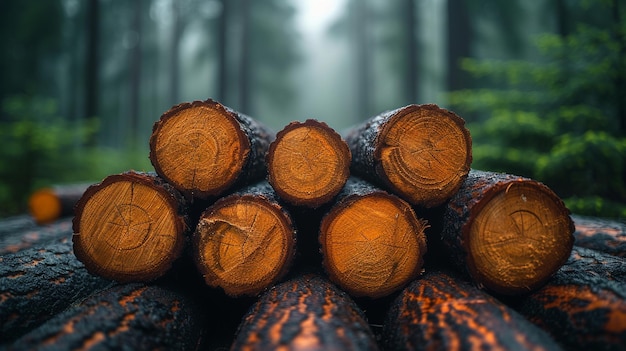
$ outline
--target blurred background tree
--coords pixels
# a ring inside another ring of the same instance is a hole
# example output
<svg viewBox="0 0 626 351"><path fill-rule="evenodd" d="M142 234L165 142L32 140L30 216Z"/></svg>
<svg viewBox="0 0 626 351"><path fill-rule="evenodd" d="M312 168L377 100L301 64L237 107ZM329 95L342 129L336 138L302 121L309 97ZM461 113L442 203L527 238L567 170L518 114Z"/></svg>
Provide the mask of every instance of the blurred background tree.
<svg viewBox="0 0 626 351"><path fill-rule="evenodd" d="M0 217L24 213L28 194L40 186L77 181L98 181L106 175L131 169L152 171L148 158L148 139L154 122L174 104L211 97L278 130L291 121L316 117L339 131L383 111L412 103L435 103L454 110L468 121L474 140L475 168L510 172L543 180L565 198L573 212L625 218L624 151L624 6L617 0L553 0L546 2L473 0L9 0L0 2L0 136L6 144L0 151Z"/></svg>
<svg viewBox="0 0 626 351"><path fill-rule="evenodd" d="M462 69L485 82L480 89L459 90L450 94L450 105L476 118L470 127L474 141L474 168L511 172L543 181L564 198L567 205L573 212L599 216L626 217L626 75L626 22L624 18L624 8L619 6L619 0L582 2L580 10L587 12L576 21L569 17L562 19L559 33L546 33L537 37L536 45L542 55L539 61L508 60L504 61L464 59Z"/></svg>

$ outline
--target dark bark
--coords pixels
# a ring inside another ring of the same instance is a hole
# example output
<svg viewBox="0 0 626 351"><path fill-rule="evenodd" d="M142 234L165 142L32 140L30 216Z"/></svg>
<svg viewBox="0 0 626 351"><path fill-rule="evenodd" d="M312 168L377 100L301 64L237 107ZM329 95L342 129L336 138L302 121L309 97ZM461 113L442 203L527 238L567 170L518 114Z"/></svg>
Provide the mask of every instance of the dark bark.
<svg viewBox="0 0 626 351"><path fill-rule="evenodd" d="M575 247L567 262L544 287L534 293L514 300L510 304L532 322L546 330L568 350L623 350L626 342L626 259L579 247Z"/></svg>
<svg viewBox="0 0 626 351"><path fill-rule="evenodd" d="M201 348L205 338L203 328L204 322L196 301L184 294L163 287L138 284L115 285L108 289L94 294L16 340L8 349L13 350L37 349L42 350L72 350L83 349L106 350L146 350L150 349L193 350Z"/></svg>
<svg viewBox="0 0 626 351"><path fill-rule="evenodd" d="M459 190L446 205L443 220L442 239L449 255L460 269L467 272L477 284L499 294L520 294L535 290L545 283L566 261L570 253L574 240L573 234L574 226L567 209L561 199L545 185L531 179L505 174L472 170Z"/></svg>
<svg viewBox="0 0 626 351"><path fill-rule="evenodd" d="M585 217L577 215L572 216L575 226L574 238L576 246L588 248L601 252L621 257L626 259L626 223L618 221L600 218L589 217Z"/></svg>
<svg viewBox="0 0 626 351"><path fill-rule="evenodd" d="M236 337L231 349L238 350L247 348L267 350L275 350L282 347L294 350L378 350L373 334L362 312L350 297L319 275L306 275L296 277L286 282L276 285L263 294L246 315L239 326Z"/></svg>
<svg viewBox="0 0 626 351"><path fill-rule="evenodd" d="M405 288L392 304L383 329L383 344L387 350L443 350L447 349L462 350L560 350L559 346L546 332L532 324L517 312L453 273L442 271L429 271Z"/></svg>
<svg viewBox="0 0 626 351"><path fill-rule="evenodd" d="M0 255L17 252L21 250L37 246L44 246L48 243L63 240L71 240L72 234L72 226L70 218L64 218L53 223L41 226L36 224L30 215L9 220L2 220L0 223Z"/></svg>
<svg viewBox="0 0 626 351"><path fill-rule="evenodd" d="M50 243L45 246L40 246L24 249L16 253L6 254L0 257L0 321L0 343L6 343L14 339L46 321L56 314L66 309L73 303L85 297L94 291L110 285L111 281L89 274L82 263L77 260L72 250L71 242L68 237L59 242Z"/></svg>

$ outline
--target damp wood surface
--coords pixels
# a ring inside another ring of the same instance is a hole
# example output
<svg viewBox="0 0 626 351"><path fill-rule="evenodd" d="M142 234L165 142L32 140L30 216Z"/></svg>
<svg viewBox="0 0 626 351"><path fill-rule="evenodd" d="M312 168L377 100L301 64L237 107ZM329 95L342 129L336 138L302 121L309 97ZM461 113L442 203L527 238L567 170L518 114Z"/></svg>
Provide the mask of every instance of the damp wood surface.
<svg viewBox="0 0 626 351"><path fill-rule="evenodd" d="M73 239L75 255L94 274L118 281L148 281L160 277L168 271L175 260L181 255L188 226L184 211L184 201L177 191L154 174L131 172L107 176L102 182L88 188L77 205L73 225Z"/></svg>
<svg viewBox="0 0 626 351"><path fill-rule="evenodd" d="M382 297L396 291L411 280L416 278L421 271L426 247L425 231L427 224L417 217L410 205L398 197L382 190L365 181L353 177L349 179L336 202L322 220L320 227L320 246L323 258L323 265L331 280L354 296Z"/></svg>
<svg viewBox="0 0 626 351"><path fill-rule="evenodd" d="M575 230L574 234L575 240L575 245L592 249L621 257L626 259L626 222L603 218L591 217L576 215L572 215L575 225Z"/></svg>
<svg viewBox="0 0 626 351"><path fill-rule="evenodd" d="M482 290L477 288L457 274L450 272L433 270L428 272L401 291L390 307L383 329L383 346L387 350L561 350L560 346L543 330L531 323L513 309L507 306Z"/></svg>
<svg viewBox="0 0 626 351"><path fill-rule="evenodd" d="M377 115L345 132L345 138L351 150L353 159L351 170L353 174L383 186L413 204L425 207L434 207L442 204L456 192L469 171L472 159L471 137L463 119L453 112L441 108L433 104L410 105Z"/></svg>
<svg viewBox="0 0 626 351"><path fill-rule="evenodd" d="M264 159L265 154L273 137L273 132L256 120L235 111L214 100L209 99L205 101L197 101L179 104L166 111L154 125L149 144L150 148L150 159L156 172L189 198L195 197L202 198L216 197L235 185L239 181L250 181L264 177L266 170Z"/></svg>
<svg viewBox="0 0 626 351"><path fill-rule="evenodd" d="M116 285L105 290L97 292L53 317L45 323L25 334L9 346L6 350L149 350L192 350L201 348L205 338L204 317L198 313L197 302L185 294L161 286L136 283Z"/></svg>
<svg viewBox="0 0 626 351"><path fill-rule="evenodd" d="M271 288L262 294L243 318L231 347L232 350L305 350L309 351L320 350L378 350L378 345L362 311L348 295L320 275L307 274L296 276Z"/></svg>
<svg viewBox="0 0 626 351"><path fill-rule="evenodd" d="M511 305L531 321L546 330L568 350L623 350L626 343L626 259L582 247L574 247L568 260L548 283L536 292L510 301Z"/></svg>
<svg viewBox="0 0 626 351"><path fill-rule="evenodd" d="M276 134L276 138L270 145L267 156L268 180L279 196L289 203L297 206L318 207L331 200L341 189L350 175L351 154L348 146L341 136L325 123L310 119L303 122L292 122Z"/></svg>
<svg viewBox="0 0 626 351"><path fill-rule="evenodd" d="M110 285L111 281L89 274L82 263L78 261L74 255L71 242L69 237L38 247L25 248L14 253L7 253L0 256L0 322L0 344L11 341L21 335L46 321L56 314L67 308L77 300L85 297L94 291Z"/></svg>
<svg viewBox="0 0 626 351"><path fill-rule="evenodd" d="M48 243L57 242L63 240L71 240L72 236L72 222L71 217L62 218L54 222L43 225L38 225L30 215L21 216L0 220L0 255L17 252L24 249L37 246L44 246Z"/></svg>
<svg viewBox="0 0 626 351"><path fill-rule="evenodd" d="M574 240L574 225L562 200L547 187L537 181L508 174L472 170L460 189L447 204L443 218L442 238L449 255L458 266L467 271L477 284L499 294L523 294L537 289L549 279L565 262L569 256Z"/></svg>
<svg viewBox="0 0 626 351"><path fill-rule="evenodd" d="M263 181L244 188L233 194L223 197L208 208L201 216L193 235L193 256L199 271L209 286L222 288L228 295L235 296L257 294L274 283L288 271L295 255L296 245L296 231L290 215L282 206L269 183Z"/></svg>

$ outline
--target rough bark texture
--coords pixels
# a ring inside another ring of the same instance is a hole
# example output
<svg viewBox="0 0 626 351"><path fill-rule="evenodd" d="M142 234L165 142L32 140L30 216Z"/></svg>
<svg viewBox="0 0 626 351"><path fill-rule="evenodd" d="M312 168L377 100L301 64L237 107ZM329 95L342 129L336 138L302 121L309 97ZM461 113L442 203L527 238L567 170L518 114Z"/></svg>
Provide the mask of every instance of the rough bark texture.
<svg viewBox="0 0 626 351"><path fill-rule="evenodd" d="M0 344L5 343L14 339L40 324L65 309L71 304L96 290L111 284L108 280L89 274L82 263L77 260L72 251L72 246L69 237L56 243L52 243L42 247L35 247L22 250L16 253L0 255Z"/></svg>
<svg viewBox="0 0 626 351"><path fill-rule="evenodd" d="M296 231L289 214L279 201L269 183L262 181L218 200L203 213L193 235L193 254L196 265L209 286L220 287L229 295L233 296L257 294L274 283L286 273L292 262L296 249Z"/></svg>
<svg viewBox="0 0 626 351"><path fill-rule="evenodd" d="M31 194L28 201L29 211L37 223L42 224L50 223L60 218L73 215L74 206L82 196L84 192L90 184L85 183L83 184L77 184L61 185L40 189Z"/></svg>
<svg viewBox="0 0 626 351"><path fill-rule="evenodd" d="M511 305L532 322L546 330L568 350L624 350L626 343L626 259L580 247L574 247L568 261L544 287L529 295L511 301Z"/></svg>
<svg viewBox="0 0 626 351"><path fill-rule="evenodd" d="M7 220L2 220L0 226L0 255L8 253L13 253L28 248L36 246L43 246L47 243L54 242L64 239L71 239L72 235L72 224L70 218L64 218L52 223L44 225L37 225L30 216L23 216Z"/></svg>
<svg viewBox="0 0 626 351"><path fill-rule="evenodd" d="M495 293L512 295L525 293L535 290L545 283L565 262L569 256L574 240L573 236L574 226L567 209L559 197L544 185L533 180L512 175L472 170L457 194L447 203L443 218L442 240L457 267L467 271L475 282Z"/></svg>
<svg viewBox="0 0 626 351"><path fill-rule="evenodd" d="M558 344L544 331L531 323L515 311L456 275L440 271L430 271L410 284L396 299L389 311L383 330L385 349L392 350L560 350Z"/></svg>
<svg viewBox="0 0 626 351"><path fill-rule="evenodd" d="M331 128L327 124L313 120L307 120L303 122L292 122L276 134L276 138L270 145L266 158L268 170L268 180L279 196L292 205L316 208L330 201L341 189L347 180L350 174L351 153L345 141Z"/></svg>
<svg viewBox="0 0 626 351"><path fill-rule="evenodd" d="M73 306L15 341L8 349L13 350L37 349L42 350L197 350L203 342L203 322L194 301L183 294L161 287L132 283L115 286L92 295L80 303Z"/></svg>
<svg viewBox="0 0 626 351"><path fill-rule="evenodd" d="M421 270L426 249L426 240L424 232L426 225L425 221L418 219L410 205L403 200L376 187L365 181L355 178L350 178L337 198L336 202L322 220L320 228L320 241L324 267L332 281L354 296L382 297L396 291L418 276Z"/></svg>
<svg viewBox="0 0 626 351"><path fill-rule="evenodd" d="M183 198L175 189L153 174L127 172L106 177L102 182L88 188L77 205L73 225L74 234L73 239L75 254L91 273L107 278L124 282L152 280L165 274L170 268L173 262L181 255L188 226Z"/></svg>
<svg viewBox="0 0 626 351"><path fill-rule="evenodd" d="M286 282L276 285L263 294L242 320L231 350L278 350L282 349L295 350L378 350L377 344L362 312L350 297L323 278L317 275L305 275L296 277Z"/></svg>
<svg viewBox="0 0 626 351"><path fill-rule="evenodd" d="M598 218L594 218L579 216L572 216L575 226L575 230L574 234L575 240L575 245L592 249L621 257L626 259L626 223L613 220Z"/></svg>
<svg viewBox="0 0 626 351"><path fill-rule="evenodd" d="M204 199L221 195L230 188L261 179L266 173L265 155L274 136L269 129L250 117L237 112L213 100L209 99L205 101L197 101L179 104L166 111L154 125L150 143L150 159L157 173L180 191L188 198L196 197Z"/></svg>
<svg viewBox="0 0 626 351"><path fill-rule="evenodd" d="M380 185L415 205L426 207L433 207L442 204L456 192L469 172L472 159L470 134L466 128L464 120L454 113L432 104L411 105L384 113L374 117L360 125L354 127L344 134L351 151L353 160L351 170L353 174Z"/></svg>

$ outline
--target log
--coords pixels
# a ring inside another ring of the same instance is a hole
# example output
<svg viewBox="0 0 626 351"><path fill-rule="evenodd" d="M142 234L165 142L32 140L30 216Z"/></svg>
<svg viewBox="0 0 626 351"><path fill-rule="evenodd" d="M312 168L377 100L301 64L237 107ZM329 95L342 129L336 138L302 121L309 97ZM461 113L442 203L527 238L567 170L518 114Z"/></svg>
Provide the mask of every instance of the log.
<svg viewBox="0 0 626 351"><path fill-rule="evenodd" d="M614 220L599 218L587 217L576 215L571 217L574 221L575 227L574 238L575 236L575 245L592 249L624 258L626 258L626 223Z"/></svg>
<svg viewBox="0 0 626 351"><path fill-rule="evenodd" d="M345 140L325 123L310 119L303 122L292 122L277 133L276 138L270 145L266 158L268 171L268 180L278 195L287 202L292 205L316 208L328 202L339 193L350 174L351 155Z"/></svg>
<svg viewBox="0 0 626 351"><path fill-rule="evenodd" d="M537 289L547 281L566 261L572 249L574 225L564 204L554 192L540 182L526 178L505 174L472 170L457 194L447 203L443 218L442 241L453 262L470 276L478 285L498 294L511 295L527 293Z"/></svg>
<svg viewBox="0 0 626 351"><path fill-rule="evenodd" d="M514 300L511 305L531 321L547 331L567 349L572 350L624 350L626 343L626 259L589 249L575 246L567 262L544 287L533 293Z"/></svg>
<svg viewBox="0 0 626 351"><path fill-rule="evenodd" d="M407 202L372 185L366 181L351 177L338 197L337 201L323 218L320 227L320 241L324 268L332 281L355 297L382 297L396 291L420 274L426 249L426 240L424 231L427 226L426 222L416 217L415 213Z"/></svg>
<svg viewBox="0 0 626 351"><path fill-rule="evenodd" d="M205 101L197 101L179 104L166 111L154 125L150 141L150 159L156 172L188 198L196 197L203 199L219 196L239 182L239 185L263 178L266 173L265 155L274 134L259 122L247 116L237 112L213 100L209 99Z"/></svg>
<svg viewBox="0 0 626 351"><path fill-rule="evenodd" d="M110 279L122 282L131 282L150 281L163 275L170 269L173 262L181 255L189 224L184 212L185 202L181 195L172 187L154 174L131 172L107 176L103 181L88 188L76 206L76 214L73 220L73 240L75 254L91 273Z"/></svg>
<svg viewBox="0 0 626 351"><path fill-rule="evenodd" d="M82 196L84 192L91 183L78 183L76 184L57 185L38 189L29 196L28 204L29 212L38 224L45 224L50 223L60 218L73 215L74 206Z"/></svg>
<svg viewBox="0 0 626 351"><path fill-rule="evenodd" d="M132 283L117 285L90 296L82 302L71 307L15 341L7 350L47 349L55 350L199 350L206 337L203 330L203 317L198 313L200 309L195 301L185 294L160 286Z"/></svg>
<svg viewBox="0 0 626 351"><path fill-rule="evenodd" d="M353 160L351 170L352 174L368 180L396 194L412 204L428 208L441 205L457 191L469 171L472 159L470 134L466 128L464 120L453 112L440 108L432 103L423 105L410 105L387 112L371 118L365 122L348 130L345 137L352 153Z"/></svg>
<svg viewBox="0 0 626 351"><path fill-rule="evenodd" d="M15 253L11 253L0 256L0 322L0 344L9 342L37 326L68 307L76 301L85 297L97 289L101 289L111 284L108 280L89 274L82 263L77 260L72 251L72 245L68 235L64 240L44 246L25 249Z"/></svg>
<svg viewBox="0 0 626 351"><path fill-rule="evenodd" d="M377 350L378 347L363 313L350 297L327 280L318 275L303 275L274 286L263 294L244 317L239 327L231 350L305 350L309 351L320 350Z"/></svg>
<svg viewBox="0 0 626 351"><path fill-rule="evenodd" d="M64 218L49 224L41 225L37 225L30 216L26 216L30 221L24 222L9 220L8 224L4 220L0 222L0 226L2 229L0 233L0 255L8 253L14 253L24 249L39 246L45 246L46 244L72 238L72 218Z"/></svg>
<svg viewBox="0 0 626 351"><path fill-rule="evenodd" d="M256 295L282 277L288 271L296 250L296 232L289 213L283 206L267 181L262 181L218 200L203 213L198 222L192 241L194 260L207 285L222 288L229 296Z"/></svg>
<svg viewBox="0 0 626 351"><path fill-rule="evenodd" d="M455 274L443 271L429 271L406 287L391 305L383 329L383 346L389 350L559 350L560 346L543 330L533 324L514 310Z"/></svg>

